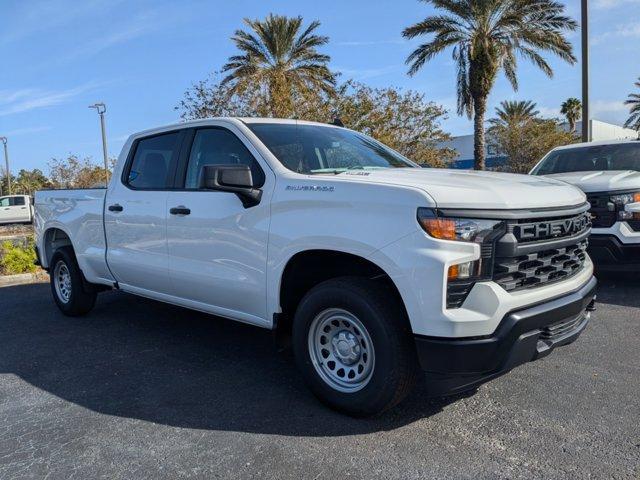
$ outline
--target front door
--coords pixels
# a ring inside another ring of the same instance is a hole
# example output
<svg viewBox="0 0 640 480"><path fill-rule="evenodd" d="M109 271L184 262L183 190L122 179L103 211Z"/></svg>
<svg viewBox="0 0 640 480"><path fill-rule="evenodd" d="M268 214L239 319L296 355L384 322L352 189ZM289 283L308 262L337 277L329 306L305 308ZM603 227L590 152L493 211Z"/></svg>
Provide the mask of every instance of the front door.
<svg viewBox="0 0 640 480"><path fill-rule="evenodd" d="M273 190L274 176L266 165L261 166L256 159L258 155L250 144L227 128L208 127L193 130L188 137L193 139L178 171L178 180L184 189L168 192L167 204L170 212L167 221L167 229L170 281L175 295L192 303L188 306L258 324L266 324L266 281L267 247L270 209L267 192ZM250 166L255 186L263 189L262 202L255 206L246 209L236 194L199 189L199 181L203 165L217 165L242 164Z"/></svg>
<svg viewBox="0 0 640 480"><path fill-rule="evenodd" d="M107 260L110 269L122 289L145 295L158 294L166 295L170 293L169 285L166 228L168 188L172 185L184 131L175 131L138 139L132 147L130 156L125 165L122 177L111 183L107 194L105 208L105 228L107 239Z"/></svg>

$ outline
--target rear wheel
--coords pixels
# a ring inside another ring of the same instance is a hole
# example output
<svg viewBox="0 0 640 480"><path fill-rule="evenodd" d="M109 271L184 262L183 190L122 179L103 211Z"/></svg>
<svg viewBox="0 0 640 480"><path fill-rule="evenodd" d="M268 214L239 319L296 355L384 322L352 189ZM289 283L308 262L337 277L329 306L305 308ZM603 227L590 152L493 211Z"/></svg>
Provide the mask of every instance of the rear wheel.
<svg viewBox="0 0 640 480"><path fill-rule="evenodd" d="M68 247L64 247L57 250L52 257L50 272L50 283L53 296L58 307L65 315L74 316L82 315L87 313L92 309L95 304L97 293L89 289L84 280L72 249Z"/></svg>
<svg viewBox="0 0 640 480"><path fill-rule="evenodd" d="M319 399L333 408L355 416L368 416L378 414L400 402L411 390L417 376L417 362L410 329L403 310L390 290L372 280L356 277L344 277L323 282L309 291L297 308L293 326L293 347L297 364L309 386Z"/></svg>

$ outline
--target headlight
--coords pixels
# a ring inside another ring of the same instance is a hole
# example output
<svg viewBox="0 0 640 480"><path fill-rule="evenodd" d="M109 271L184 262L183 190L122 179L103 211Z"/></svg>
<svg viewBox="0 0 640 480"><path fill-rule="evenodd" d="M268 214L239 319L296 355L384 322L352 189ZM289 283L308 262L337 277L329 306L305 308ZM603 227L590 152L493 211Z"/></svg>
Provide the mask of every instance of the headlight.
<svg viewBox="0 0 640 480"><path fill-rule="evenodd" d="M640 192L632 192L630 193L618 194L610 196L610 210L618 210L618 220L631 220L640 218L640 213L633 211L627 211L628 205L640 202Z"/></svg>
<svg viewBox="0 0 640 480"><path fill-rule="evenodd" d="M447 308L459 308L470 291L476 281L491 278L492 270L493 244L498 237L504 234L506 230L503 222L499 220L449 217L439 215L437 211L426 208L419 208L417 214L418 222L426 233L430 236L437 239L476 243L481 246L480 257L476 260L468 261L461 263L449 265L447 272Z"/></svg>
<svg viewBox="0 0 640 480"><path fill-rule="evenodd" d="M635 192L633 193L627 193L614 195L610 196L610 201L618 205L625 205L629 203L633 203L640 202L640 192Z"/></svg>
<svg viewBox="0 0 640 480"><path fill-rule="evenodd" d="M418 221L427 234L435 238L439 239L469 242L482 243L487 237L493 233L496 228L503 223L497 220L444 217L439 217L433 210L425 208L418 208Z"/></svg>

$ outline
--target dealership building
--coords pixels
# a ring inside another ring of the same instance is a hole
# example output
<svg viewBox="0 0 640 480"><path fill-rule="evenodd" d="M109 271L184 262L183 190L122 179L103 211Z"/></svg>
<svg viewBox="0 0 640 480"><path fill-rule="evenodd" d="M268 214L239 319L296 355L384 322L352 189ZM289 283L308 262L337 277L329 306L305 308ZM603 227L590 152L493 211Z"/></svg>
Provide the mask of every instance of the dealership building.
<svg viewBox="0 0 640 480"><path fill-rule="evenodd" d="M444 148L449 148L456 151L457 156L449 163L449 168L466 169L473 168L474 161L473 148L473 134L468 135L457 136L448 141L440 142L437 147ZM637 131L597 120L590 120L591 141L630 139L636 139L640 136ZM503 166L506 162L506 156L500 155L490 147L486 147L486 165L488 169L497 168ZM580 132L582 128L582 122L577 122L575 131ZM568 129L568 125L563 123L563 127Z"/></svg>

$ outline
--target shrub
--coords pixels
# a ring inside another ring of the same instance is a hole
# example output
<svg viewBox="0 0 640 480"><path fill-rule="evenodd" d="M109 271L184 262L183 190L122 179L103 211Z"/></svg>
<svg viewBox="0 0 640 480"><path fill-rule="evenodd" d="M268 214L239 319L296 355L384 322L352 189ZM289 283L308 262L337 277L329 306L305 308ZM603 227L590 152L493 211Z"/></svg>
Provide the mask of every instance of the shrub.
<svg viewBox="0 0 640 480"><path fill-rule="evenodd" d="M2 244L0 248L0 273L7 275L26 273L31 273L35 272L37 267L34 263L36 256L33 241L31 238L25 246L16 245L11 242L7 241Z"/></svg>

